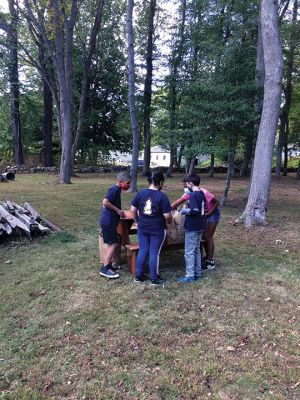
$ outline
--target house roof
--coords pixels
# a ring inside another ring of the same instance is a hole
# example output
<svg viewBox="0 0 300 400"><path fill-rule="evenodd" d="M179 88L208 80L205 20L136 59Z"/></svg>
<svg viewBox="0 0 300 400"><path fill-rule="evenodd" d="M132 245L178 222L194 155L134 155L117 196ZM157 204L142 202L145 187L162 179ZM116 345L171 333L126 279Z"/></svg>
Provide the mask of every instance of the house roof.
<svg viewBox="0 0 300 400"><path fill-rule="evenodd" d="M158 146L153 146L155 147L151 147L151 153L169 153L169 150L167 149L163 149L162 147Z"/></svg>

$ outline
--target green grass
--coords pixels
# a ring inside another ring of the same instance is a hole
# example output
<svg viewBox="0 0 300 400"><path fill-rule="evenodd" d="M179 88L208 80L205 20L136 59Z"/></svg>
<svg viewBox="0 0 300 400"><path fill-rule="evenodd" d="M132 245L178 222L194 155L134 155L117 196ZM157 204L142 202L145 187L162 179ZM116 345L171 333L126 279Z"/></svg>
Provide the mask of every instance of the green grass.
<svg viewBox="0 0 300 400"><path fill-rule="evenodd" d="M248 232L232 223L242 210L247 181L238 179L232 182L228 207L222 211L222 219L216 235L216 257L218 269L205 273L199 283L183 286L177 284L175 278L184 272L183 251L161 255L161 273L169 280L165 288L152 289L147 285L135 286L130 275L124 270L119 281L107 282L98 275L98 247L97 228L101 201L107 187L114 182L111 174L79 176L68 186L56 185L56 177L40 175L18 175L16 181L0 186L1 199L11 199L19 203L28 201L47 218L64 228L64 232L30 241L26 239L0 246L0 311L0 399L213 399L218 400L239 399L299 399L299 370L298 321L297 308L299 304L299 200L297 184L289 177L273 184L270 205L270 226ZM181 175L166 181L166 192L174 200L181 192ZM203 185L220 195L224 186L223 175L203 181ZM131 195L126 193L123 198L124 209L129 206Z"/></svg>

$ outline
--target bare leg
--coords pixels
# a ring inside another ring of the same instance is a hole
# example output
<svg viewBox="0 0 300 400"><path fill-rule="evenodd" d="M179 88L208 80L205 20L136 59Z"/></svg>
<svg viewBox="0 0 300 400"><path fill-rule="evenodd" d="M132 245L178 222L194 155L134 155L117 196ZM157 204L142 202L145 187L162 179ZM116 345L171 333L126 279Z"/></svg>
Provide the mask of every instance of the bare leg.
<svg viewBox="0 0 300 400"><path fill-rule="evenodd" d="M105 262L105 258L108 246L108 245L103 242L103 237L99 235L99 249L100 263L105 265L107 265L103 263ZM112 264L118 264L119 262L119 258L121 250L121 246L119 243L115 254L112 259Z"/></svg>
<svg viewBox="0 0 300 400"><path fill-rule="evenodd" d="M112 243L114 244L107 245L106 253L104 259L104 264L105 266L111 264L112 260L116 255L119 247L119 243Z"/></svg>
<svg viewBox="0 0 300 400"><path fill-rule="evenodd" d="M214 253L214 239L213 237L218 223L208 221L206 226L205 235L205 239L204 246L207 257L209 260L213 259Z"/></svg>

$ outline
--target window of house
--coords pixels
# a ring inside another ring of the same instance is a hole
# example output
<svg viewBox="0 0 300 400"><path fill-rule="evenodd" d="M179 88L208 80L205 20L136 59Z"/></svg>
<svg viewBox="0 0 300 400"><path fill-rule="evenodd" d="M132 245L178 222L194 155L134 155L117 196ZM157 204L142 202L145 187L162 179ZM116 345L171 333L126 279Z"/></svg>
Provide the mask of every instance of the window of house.
<svg viewBox="0 0 300 400"><path fill-rule="evenodd" d="M159 158L158 154L157 156L156 154L156 160L160 159Z"/></svg>
<svg viewBox="0 0 300 400"><path fill-rule="evenodd" d="M166 155L164 155L163 158L163 160L166 160Z"/></svg>

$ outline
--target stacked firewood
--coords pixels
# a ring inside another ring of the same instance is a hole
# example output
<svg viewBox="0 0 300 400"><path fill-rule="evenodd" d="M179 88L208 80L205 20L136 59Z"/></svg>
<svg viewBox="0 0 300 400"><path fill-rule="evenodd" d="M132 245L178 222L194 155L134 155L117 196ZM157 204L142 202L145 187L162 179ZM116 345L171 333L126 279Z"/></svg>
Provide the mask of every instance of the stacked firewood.
<svg viewBox="0 0 300 400"><path fill-rule="evenodd" d="M50 222L40 215L30 204L26 202L21 206L11 201L6 200L6 201L0 203L0 239L9 236L11 236L17 233L24 233L31 238L32 235L35 236L48 233L52 230L59 231L60 229L55 225Z"/></svg>

